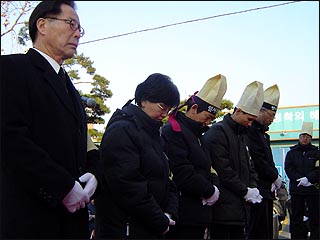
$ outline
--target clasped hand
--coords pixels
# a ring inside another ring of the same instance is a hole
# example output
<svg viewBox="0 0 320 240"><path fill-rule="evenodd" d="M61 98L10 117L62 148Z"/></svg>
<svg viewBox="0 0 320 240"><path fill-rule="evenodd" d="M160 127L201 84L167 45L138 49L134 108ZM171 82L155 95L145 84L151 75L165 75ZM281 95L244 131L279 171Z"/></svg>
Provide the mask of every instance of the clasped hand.
<svg viewBox="0 0 320 240"><path fill-rule="evenodd" d="M85 183L85 185L84 189L83 189L78 181L75 181L75 183L73 187L70 192L66 195L63 201L64 206L68 209L69 212L73 213L81 208L84 208L87 202L88 203L90 199L90 198L93 194L94 193L97 186L97 181L94 175L90 173L86 173L80 177L79 180L84 183Z"/></svg>
<svg viewBox="0 0 320 240"><path fill-rule="evenodd" d="M169 231L169 227L173 225L175 225L176 222L173 220L172 221L172 216L168 213L164 213L165 215L169 220L169 225L164 233L165 234Z"/></svg>
<svg viewBox="0 0 320 240"><path fill-rule="evenodd" d="M260 194L259 190L256 188L252 188L248 187L247 190L248 190L246 195L244 196L245 200L254 204L256 203L260 203L261 202L263 197Z"/></svg>
<svg viewBox="0 0 320 240"><path fill-rule="evenodd" d="M277 189L280 189L282 185L282 179L279 175L276 180L272 183L271 190L271 192L273 192Z"/></svg>
<svg viewBox="0 0 320 240"><path fill-rule="evenodd" d="M74 213L75 211L85 207L85 204L89 202L89 197L87 193L83 190L79 182L77 181L75 181L74 185L70 192L67 194L63 200L64 207L65 206L68 210L69 212Z"/></svg>
<svg viewBox="0 0 320 240"><path fill-rule="evenodd" d="M89 197L91 197L95 191L97 186L97 181L94 175L90 173L86 173L80 177L79 180L84 183L86 183L85 185L84 192L86 192L87 193Z"/></svg>
<svg viewBox="0 0 320 240"><path fill-rule="evenodd" d="M206 199L204 198L202 198L202 204L205 205L211 206L215 203L216 203L219 198L220 194L220 192L218 188L214 185L213 186L215 189L214 194L210 197Z"/></svg>
<svg viewBox="0 0 320 240"><path fill-rule="evenodd" d="M303 186L308 187L312 185L306 177L303 177L298 179L295 181L299 181L299 182L297 186Z"/></svg>

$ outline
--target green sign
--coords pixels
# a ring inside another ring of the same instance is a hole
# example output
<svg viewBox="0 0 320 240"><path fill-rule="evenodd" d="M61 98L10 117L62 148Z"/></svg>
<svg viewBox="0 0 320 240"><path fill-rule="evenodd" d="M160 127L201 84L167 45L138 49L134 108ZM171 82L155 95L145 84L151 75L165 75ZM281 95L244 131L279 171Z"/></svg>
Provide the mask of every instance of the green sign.
<svg viewBox="0 0 320 240"><path fill-rule="evenodd" d="M301 128L303 122L313 122L313 139L319 139L319 105L307 105L309 106L294 107L278 108L275 118L273 122L269 127L269 131L268 131L271 140L291 140L298 139Z"/></svg>

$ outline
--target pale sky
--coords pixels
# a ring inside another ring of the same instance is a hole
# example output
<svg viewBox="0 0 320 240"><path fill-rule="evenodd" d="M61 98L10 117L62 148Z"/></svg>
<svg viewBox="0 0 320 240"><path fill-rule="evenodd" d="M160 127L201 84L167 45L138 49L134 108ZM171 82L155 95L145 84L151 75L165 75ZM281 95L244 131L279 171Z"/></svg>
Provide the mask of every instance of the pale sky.
<svg viewBox="0 0 320 240"><path fill-rule="evenodd" d="M120 108L126 103L128 99L133 98L136 86L151 74L157 72L170 76L179 89L182 100L201 88L207 79L218 74L223 74L227 79L227 91L223 99L231 100L236 106L245 87L253 81L257 80L263 83L265 89L274 84L278 84L280 91L280 100L279 107L296 106L319 104L319 1L303 1L270 8L202 20L134 34L87 43L86 42L181 22L226 14L285 3L284 1L158 1L77 1L77 11L85 33L77 50L92 60L96 69L96 73L103 76L110 81L109 89L113 92L113 97L105 102L111 109L111 113L105 117L107 121L116 108ZM89 90L88 86L75 85L87 94ZM83 81L90 76L83 74ZM99 130L104 126L95 126Z"/></svg>

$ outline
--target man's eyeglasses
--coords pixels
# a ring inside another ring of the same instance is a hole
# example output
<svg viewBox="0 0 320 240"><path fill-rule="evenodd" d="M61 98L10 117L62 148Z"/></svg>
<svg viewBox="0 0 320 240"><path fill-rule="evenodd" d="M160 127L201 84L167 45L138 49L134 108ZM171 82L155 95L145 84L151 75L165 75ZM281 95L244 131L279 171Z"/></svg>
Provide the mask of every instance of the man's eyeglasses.
<svg viewBox="0 0 320 240"><path fill-rule="evenodd" d="M162 111L163 112L167 113L172 109L169 107L167 107L159 103L156 103L156 104Z"/></svg>
<svg viewBox="0 0 320 240"><path fill-rule="evenodd" d="M271 113L267 111L269 110L265 109L264 108L264 112L266 112L269 117L273 119L275 118L275 113Z"/></svg>
<svg viewBox="0 0 320 240"><path fill-rule="evenodd" d="M46 18L56 20L63 21L68 24L69 24L70 28L70 29L74 31L79 30L80 34L80 38L81 37L83 36L85 32L83 28L80 26L81 25L74 20L72 19L61 19L53 17L44 17L46 20Z"/></svg>

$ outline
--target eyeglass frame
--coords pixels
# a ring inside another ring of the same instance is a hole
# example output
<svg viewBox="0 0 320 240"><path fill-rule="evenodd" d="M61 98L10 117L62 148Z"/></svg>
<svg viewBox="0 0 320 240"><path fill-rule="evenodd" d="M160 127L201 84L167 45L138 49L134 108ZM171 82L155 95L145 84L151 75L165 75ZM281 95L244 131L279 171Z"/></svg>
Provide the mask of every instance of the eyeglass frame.
<svg viewBox="0 0 320 240"><path fill-rule="evenodd" d="M276 115L274 114L276 113L273 114L269 112L268 113L268 109L264 108L261 109L266 113L267 113L267 114L270 118L274 119Z"/></svg>
<svg viewBox="0 0 320 240"><path fill-rule="evenodd" d="M171 109L172 108L166 107L168 108L163 107L160 103L156 103L156 104L160 109L161 110L166 113L168 114Z"/></svg>
<svg viewBox="0 0 320 240"><path fill-rule="evenodd" d="M45 18L56 20L63 21L68 24L69 24L70 28L70 29L74 31L79 30L80 36L81 38L85 33L85 31L83 27L78 23L77 22L76 20L72 19L64 19L53 17L51 17L47 16L42 18L47 19Z"/></svg>

